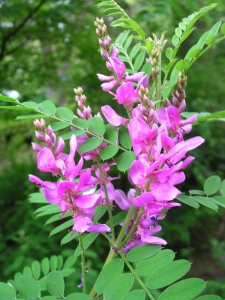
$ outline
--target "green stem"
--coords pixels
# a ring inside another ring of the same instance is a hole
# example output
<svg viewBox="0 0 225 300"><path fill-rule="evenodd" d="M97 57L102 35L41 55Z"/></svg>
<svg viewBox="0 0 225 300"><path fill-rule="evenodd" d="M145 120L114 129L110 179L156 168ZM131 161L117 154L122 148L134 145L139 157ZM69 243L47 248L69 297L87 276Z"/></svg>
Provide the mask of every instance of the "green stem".
<svg viewBox="0 0 225 300"><path fill-rule="evenodd" d="M124 240L122 242L118 247L118 249L121 249L127 242L132 236L137 227L138 223L138 222L143 211L143 206L139 211L135 220L131 229Z"/></svg>
<svg viewBox="0 0 225 300"><path fill-rule="evenodd" d="M121 243L123 239L126 234L126 231L130 223L131 219L134 214L135 210L135 206L132 204L127 214L126 218L119 234L117 239L115 243L115 244L116 249Z"/></svg>
<svg viewBox="0 0 225 300"><path fill-rule="evenodd" d="M85 291L87 290L86 287L86 279L85 264L85 254L82 240L82 236L79 232L78 234L78 237L81 250L81 265L82 269L83 285L83 292L84 294L88 293Z"/></svg>
<svg viewBox="0 0 225 300"><path fill-rule="evenodd" d="M158 65L159 69L159 72L157 76L156 77L156 100L161 100L161 53L160 53ZM156 104L156 109L160 107L159 105L160 103L161 102L157 103Z"/></svg>
<svg viewBox="0 0 225 300"><path fill-rule="evenodd" d="M119 254L122 258L127 266L130 270L135 279L136 279L141 286L142 288L146 293L151 300L155 300L155 299L148 289L147 288L144 283L136 273L132 266L131 265L126 259L124 254L120 251L118 251Z"/></svg>
<svg viewBox="0 0 225 300"><path fill-rule="evenodd" d="M106 198L105 198L107 206L109 218L110 223L110 227L112 236L112 245L115 241L115 233L114 229L113 218L111 206L109 201L108 194L105 182L103 185L104 191ZM107 179L104 177L104 173L102 172L101 165L98 159L97 161L101 177L104 179Z"/></svg>
<svg viewBox="0 0 225 300"><path fill-rule="evenodd" d="M200 54L195 57L185 70L185 73L195 62L196 60L197 62L198 58L199 58L207 51L212 47L217 44L221 42L221 41L225 39L225 36L219 39L213 43L207 46L209 47L205 48L201 53L200 51Z"/></svg>

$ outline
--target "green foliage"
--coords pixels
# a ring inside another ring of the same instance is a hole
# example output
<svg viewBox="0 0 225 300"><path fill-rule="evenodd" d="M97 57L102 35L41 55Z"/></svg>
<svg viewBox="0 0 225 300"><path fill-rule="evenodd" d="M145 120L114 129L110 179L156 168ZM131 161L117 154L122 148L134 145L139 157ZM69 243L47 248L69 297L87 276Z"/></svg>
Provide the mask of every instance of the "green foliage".
<svg viewBox="0 0 225 300"><path fill-rule="evenodd" d="M225 207L225 198L223 195L224 183L224 179L221 184L221 178L217 175L213 175L206 179L204 185L204 191L198 190L189 190L190 196L184 195L182 194L176 198L181 202L197 209L199 207L199 203L213 210L217 211L218 209L218 205L222 207ZM219 192L220 189L222 195L221 196L213 195Z"/></svg>

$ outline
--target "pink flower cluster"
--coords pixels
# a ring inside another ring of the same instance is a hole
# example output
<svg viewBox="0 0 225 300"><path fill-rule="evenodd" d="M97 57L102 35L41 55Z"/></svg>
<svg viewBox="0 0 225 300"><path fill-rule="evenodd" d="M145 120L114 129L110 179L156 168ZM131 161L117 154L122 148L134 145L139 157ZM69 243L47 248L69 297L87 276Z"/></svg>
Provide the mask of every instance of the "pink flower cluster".
<svg viewBox="0 0 225 300"><path fill-rule="evenodd" d="M130 110L131 116L130 120L125 123L123 118L117 115L115 111L108 105L102 107L102 111L105 117L110 124L116 127L126 123L132 142L133 150L136 155L136 159L132 164L128 172L128 177L133 188L129 191L127 197L122 190L115 190L116 194L115 201L122 210L129 210L132 204L136 207L135 214L131 220L129 228L131 229L138 211L142 210L137 227L126 244L122 251L126 252L135 246L147 243L166 245L166 241L153 235L161 230L161 226L157 225L157 221L163 219L167 210L180 204L172 201L181 193L175 186L184 181L185 177L183 170L194 160L194 156L186 156L187 152L201 145L205 141L200 137L195 137L184 141L183 135L190 132L193 124L196 120L198 116L194 115L182 121L181 114L185 107L185 94L181 87L179 92L173 92L172 105L168 99L166 101L166 107L155 109L154 102L148 98L149 92L148 77L142 72L129 76L126 74L126 66L118 57L108 57L106 64L108 69L114 73L114 76L108 76L97 74L100 81L106 81L102 85L103 90L114 95L119 104L122 104L126 109ZM132 82L137 82L137 86L135 90ZM110 92L114 87L116 89L115 93Z"/></svg>
<svg viewBox="0 0 225 300"><path fill-rule="evenodd" d="M56 137L49 125L46 130L43 118L41 121L36 120L34 123L43 133L36 132L36 137L45 143L47 147L41 147L40 145L33 143L33 149L37 151L37 163L38 169L42 172L51 172L53 176L59 176L63 179L59 182L54 182L44 181L33 175L29 175L29 180L34 183L43 190L44 195L47 201L52 204L57 204L64 215L68 210L73 217L74 221L73 231L80 232L107 232L111 230L106 224L94 224L92 221L94 214L95 207L100 204L102 196L101 192L93 193L88 191L95 189L98 180L92 176L90 169L82 169L83 165L83 158L81 157L77 165L75 164L74 157L77 150L77 140L75 135L72 135L70 142L70 153L66 154L62 152L64 148L64 142L60 137L56 144Z"/></svg>
<svg viewBox="0 0 225 300"><path fill-rule="evenodd" d="M94 224L93 219L96 207L100 205L107 205L109 210L113 208L113 200L121 210L129 210L134 208L134 212L127 230L127 236L120 246L121 250L126 252L138 245L149 243L165 245L166 241L154 235L162 229L158 221L164 218L167 210L180 204L172 201L181 193L176 186L185 180L184 169L194 160L194 156L187 156L187 152L202 144L204 140L200 137L195 137L184 140L183 136L191 131L192 125L196 120L196 115L192 116L185 120L181 119L181 113L185 108L185 93L183 87L186 78L180 78L178 91L174 91L172 97L172 104L167 98L165 107L156 108L154 102L149 96L150 89L148 76L141 72L130 75L126 72L126 66L119 56L119 52L111 43L111 39L106 35L104 26L97 24L101 37L99 41L101 48L101 55L106 61L106 66L113 75L98 74L99 81L103 81L102 87L103 91L111 93L119 104L124 106L129 114L127 119L118 115L110 105L102 106L102 112L107 121L117 128L122 125L127 127L132 143L133 150L137 159L132 163L128 172L128 178L132 186L127 195L121 190L116 190L111 182L115 178L111 178L108 174L110 168L115 162L101 162L100 157L101 149L109 145L104 141L97 149L84 153L79 153L78 148L84 142L92 137L87 133L77 137L73 134L70 140L70 154L63 153L64 142L60 137L58 141L51 127L46 128L44 120L33 122L40 131L36 131L36 137L45 144L45 148L33 142L33 149L37 151L37 167L42 172L50 172L54 176L61 177L60 181L56 182L43 181L36 176L30 175L29 179L42 189L48 203L57 204L63 214L69 211L74 219L73 231L80 232L109 232L110 228L104 224ZM85 106L86 98L81 87L74 90L76 95L75 99L78 104L77 112L80 117L87 120L91 117L91 107ZM92 167L87 169L82 168L84 160L93 160ZM80 156L80 160L76 165L74 157L77 152ZM96 116L101 118L100 113Z"/></svg>

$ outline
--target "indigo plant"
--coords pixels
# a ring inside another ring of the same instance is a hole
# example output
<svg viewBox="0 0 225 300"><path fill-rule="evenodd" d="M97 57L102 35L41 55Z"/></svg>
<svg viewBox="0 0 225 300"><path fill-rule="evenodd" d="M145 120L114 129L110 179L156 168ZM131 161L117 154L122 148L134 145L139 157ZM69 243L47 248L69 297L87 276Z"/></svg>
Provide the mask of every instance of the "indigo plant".
<svg viewBox="0 0 225 300"><path fill-rule="evenodd" d="M22 273L17 273L14 279L6 283L0 283L0 299L14 300L25 299L65 299L72 300L89 299L122 300L131 299L187 300L191 299L216 300L222 298L212 295L201 295L207 284L203 279L193 278L179 280L189 271L191 264L185 259L175 260L175 253L167 247L166 237L160 224L170 209L179 209L181 203L191 206L196 209L202 204L216 211L219 206L225 207L225 182L215 175L206 179L203 190L191 190L189 195L182 193L179 189L179 184L185 181L185 170L195 158L188 152L202 145L204 139L200 136L186 138L186 134L190 133L193 125L224 118L224 111L212 114L185 112L186 102L187 71L202 55L214 45L225 39L225 26L219 21L208 31L203 34L195 45L191 47L183 59L178 59L177 54L180 46L194 30L194 24L203 15L214 8L217 4L211 4L183 19L178 25L172 38L172 47L167 47L168 42L165 31L159 36L146 37L142 28L124 12L122 8L113 0L104 0L97 4L107 15L114 18L111 26L122 27L122 31L114 43L107 32L107 26L102 18L96 18L94 24L100 48L100 53L106 65L105 74L97 74L102 90L112 96L113 108L108 104L101 107L101 111L94 116L82 88L77 86L74 90L77 107L77 114L66 107L56 107L52 101L46 100L39 104L30 101L23 102L1 95L0 100L14 104L0 108L34 112L33 114L18 116L17 119L34 119L35 133L38 143L31 143L37 154L37 166L40 172L52 173L52 181L44 181L35 175L29 175L29 180L37 186L41 191L30 195L30 202L43 204L36 212L38 217L51 215L46 223L52 223L62 218L62 224L54 229L49 235L69 229L62 241L62 245L77 239L78 244L74 254L81 259L80 280L76 284L81 291L67 295L63 278L71 274L71 266L68 262L64 264L61 256L43 259L41 263L36 261ZM93 287L87 285L88 269L85 260L85 252L99 235L105 236L110 250L100 273ZM120 173L126 173L130 186L129 192L114 187L113 182L120 179ZM117 167L118 175L111 178L110 168ZM124 115L119 115L114 108L119 106L123 108ZM45 121L46 117L55 120L49 124ZM69 151L63 150L68 141ZM161 231L161 237L156 235ZM86 161L91 162L87 167Z"/></svg>

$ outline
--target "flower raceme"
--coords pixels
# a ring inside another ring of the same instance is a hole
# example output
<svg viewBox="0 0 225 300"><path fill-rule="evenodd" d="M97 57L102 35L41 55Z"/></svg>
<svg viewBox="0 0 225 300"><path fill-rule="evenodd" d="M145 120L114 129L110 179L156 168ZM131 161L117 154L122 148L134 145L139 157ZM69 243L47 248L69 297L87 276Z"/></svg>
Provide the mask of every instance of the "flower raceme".
<svg viewBox="0 0 225 300"><path fill-rule="evenodd" d="M104 91L110 93L128 112L127 118L118 115L116 111L109 105L104 105L101 110L105 118L110 124L118 129L121 125L127 127L132 144L132 149L136 156L128 171L128 178L132 187L126 196L124 191L114 188L112 181L119 178L119 176L113 178L108 175L111 166L117 164L113 161L102 162L100 156L101 150L108 146L108 142L104 142L95 149L81 154L78 150L79 146L92 137L88 132L79 136L72 135L69 142L70 146L69 155L63 152L65 144L61 137L57 140L50 125L46 129L44 120L33 122L41 132L36 131L36 136L40 141L45 143L45 147L33 142L33 148L37 153L37 167L42 172L50 172L54 176L61 178L58 182L43 181L34 175L29 176L30 181L42 188L46 200L50 203L57 204L63 215L69 211L74 220L73 231L80 232L108 232L113 229L104 224L95 224L93 220L96 208L100 205L106 205L110 211L115 204L122 210L132 210L133 214L126 230L127 235L118 246L124 253L139 245L148 243L166 245L165 240L154 235L162 229L158 222L162 220L169 209L181 205L173 201L181 192L176 186L185 180L184 169L194 160L194 156L187 156L187 152L199 146L205 141L200 137L195 137L184 140L184 135L190 132L197 117L194 115L183 121L180 113L186 108L184 88L172 92L172 101L166 98L165 107L155 107L155 102L149 98L150 85L148 76L143 72L138 72L128 76L125 63L119 57L119 52L116 47L111 45L111 40L106 34L106 27L98 24L97 29L101 50L101 54L106 61L107 69L114 74L110 75L97 74L99 80L104 82L101 86ZM77 115L81 118L87 120L92 117L90 106L85 107L86 98L81 87L74 89L76 95L75 99L78 105ZM92 160L91 168L84 168L84 160ZM80 155L80 159L76 165L74 158L76 153ZM96 117L103 118L98 113ZM185 78L179 81L186 82ZM116 141L116 146L121 141ZM123 221L119 225L124 226Z"/></svg>

